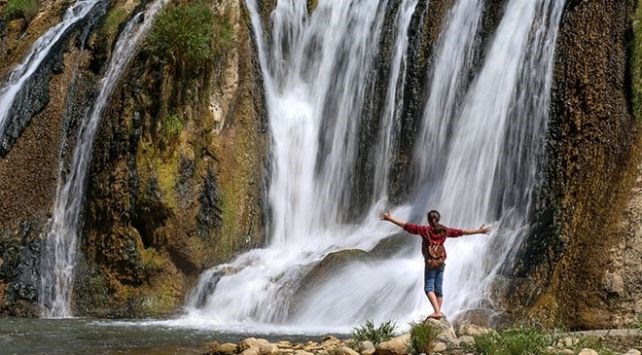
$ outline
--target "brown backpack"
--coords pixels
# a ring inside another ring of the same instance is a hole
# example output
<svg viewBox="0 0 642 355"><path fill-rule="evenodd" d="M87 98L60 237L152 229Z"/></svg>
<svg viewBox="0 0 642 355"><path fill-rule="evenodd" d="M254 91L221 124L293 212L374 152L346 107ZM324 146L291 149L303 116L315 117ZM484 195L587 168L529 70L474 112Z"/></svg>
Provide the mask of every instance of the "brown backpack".
<svg viewBox="0 0 642 355"><path fill-rule="evenodd" d="M445 248L443 244L430 243L430 245L428 248L428 252L426 260L426 266L432 269L436 269L441 267L445 263L446 253Z"/></svg>

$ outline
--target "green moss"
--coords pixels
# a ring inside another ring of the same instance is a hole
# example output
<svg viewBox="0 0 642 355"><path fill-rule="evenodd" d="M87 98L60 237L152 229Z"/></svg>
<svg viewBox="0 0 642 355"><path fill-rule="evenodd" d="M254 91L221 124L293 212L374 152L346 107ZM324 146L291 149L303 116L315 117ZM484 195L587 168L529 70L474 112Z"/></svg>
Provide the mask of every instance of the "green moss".
<svg viewBox="0 0 642 355"><path fill-rule="evenodd" d="M171 114L163 118L162 123L163 128L162 130L164 139L169 143L178 137L183 128L182 119L175 114Z"/></svg>
<svg viewBox="0 0 642 355"><path fill-rule="evenodd" d="M151 179L156 178L158 183L158 188L161 193L161 200L166 207L173 209L177 209L176 189L176 185L178 178L179 171L178 160L175 154L165 158L161 154L150 141L140 140L137 158L137 162L138 170L147 181L151 181Z"/></svg>
<svg viewBox="0 0 642 355"><path fill-rule="evenodd" d="M121 8L112 8L105 18L99 30L99 32L109 37L113 36L117 33L119 25L124 22L128 15L128 13L125 9Z"/></svg>
<svg viewBox="0 0 642 355"><path fill-rule="evenodd" d="M4 10L2 17L6 20L10 20L20 18L30 21L34 18L38 11L40 4L38 0L9 0Z"/></svg>
<svg viewBox="0 0 642 355"><path fill-rule="evenodd" d="M633 16L634 45L631 66L633 102L633 111L634 115L637 120L642 120L642 4L639 4Z"/></svg>
<svg viewBox="0 0 642 355"><path fill-rule="evenodd" d="M143 250L142 254L142 258L141 267L146 276L149 277L163 270L166 261L154 248L148 248Z"/></svg>

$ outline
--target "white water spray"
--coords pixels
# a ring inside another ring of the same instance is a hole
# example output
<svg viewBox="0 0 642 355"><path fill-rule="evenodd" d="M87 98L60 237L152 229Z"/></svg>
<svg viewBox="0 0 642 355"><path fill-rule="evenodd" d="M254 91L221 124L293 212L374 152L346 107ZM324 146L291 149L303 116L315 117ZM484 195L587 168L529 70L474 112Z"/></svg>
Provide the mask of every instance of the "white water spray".
<svg viewBox="0 0 642 355"><path fill-rule="evenodd" d="M72 316L70 303L77 252L77 243L80 231L80 214L86 188L86 179L95 136L105 107L124 70L137 52L137 48L151 27L155 16L168 0L157 0L146 9L145 13L137 13L122 31L117 42L107 69L99 84L95 101L82 122L74 150L70 166L71 170L65 179L59 179L53 213L41 260L41 287L39 300L43 317L63 318ZM61 170L65 163L61 162Z"/></svg>
<svg viewBox="0 0 642 355"><path fill-rule="evenodd" d="M272 16L272 48L266 47L255 1L247 0L259 49L273 139L274 167L269 194L273 216L269 247L244 254L231 263L210 269L202 276L187 305L187 316L174 324L219 324L230 326L262 323L295 325L307 329L345 329L371 318L377 322L393 319L401 323L416 320L429 309L420 286L424 267L418 247L410 255L404 250L384 260L355 261L334 272L331 278L301 294L296 293L308 271L330 252L347 249L370 250L381 240L399 229L376 219L374 213L383 202L374 203L368 216L358 225L343 225L340 218L351 186L348 180L354 164L355 134L364 93L372 67L387 3L321 0L313 14L308 14L302 1L280 0ZM536 167L546 126L554 43L564 2L552 0L510 0L473 83L468 80L478 48L478 33L484 5L482 1L459 0L450 12L438 44L420 136L412 168L415 173L417 201L392 211L397 217L408 218L429 207L441 210L447 225L472 228L482 223L500 219L495 236L471 236L448 242L449 258L446 274L446 313L452 316L484 300L490 283L526 225L524 204L536 184ZM399 34L396 39L393 66L399 65L399 74L392 68L378 152L390 154L390 122L396 118L396 92L407 50L407 38ZM405 35L416 2L404 1L396 20L397 33ZM519 184L504 188L508 177L501 169L525 171ZM386 181L389 161L378 162L375 181ZM375 200L385 200L385 188L376 188ZM489 238L497 238L498 249L489 251ZM506 198L509 189L520 189L516 197ZM514 145L529 145L516 153Z"/></svg>

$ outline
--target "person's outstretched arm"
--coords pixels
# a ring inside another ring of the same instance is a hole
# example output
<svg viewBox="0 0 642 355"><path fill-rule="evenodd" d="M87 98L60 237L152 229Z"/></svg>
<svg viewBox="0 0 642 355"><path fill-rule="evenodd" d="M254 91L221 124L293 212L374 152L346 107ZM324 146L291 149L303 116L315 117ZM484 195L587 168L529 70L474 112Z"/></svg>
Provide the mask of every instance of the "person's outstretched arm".
<svg viewBox="0 0 642 355"><path fill-rule="evenodd" d="M485 224L481 224L483 225L477 229L471 230L462 230L462 235L482 234L487 234L490 232L491 228L490 226L486 226Z"/></svg>
<svg viewBox="0 0 642 355"><path fill-rule="evenodd" d="M406 228L406 222L395 218L391 216L389 212L379 212L378 217L382 220L390 222L397 225L402 228Z"/></svg>

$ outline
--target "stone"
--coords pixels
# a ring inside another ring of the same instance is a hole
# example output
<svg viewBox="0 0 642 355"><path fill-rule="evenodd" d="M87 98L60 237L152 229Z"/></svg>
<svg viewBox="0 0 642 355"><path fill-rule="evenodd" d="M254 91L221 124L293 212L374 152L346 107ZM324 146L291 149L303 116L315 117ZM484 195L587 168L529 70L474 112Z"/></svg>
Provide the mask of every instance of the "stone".
<svg viewBox="0 0 642 355"><path fill-rule="evenodd" d="M343 346L339 346L333 349L332 354L335 355L358 355L360 354L356 351L344 345Z"/></svg>
<svg viewBox="0 0 642 355"><path fill-rule="evenodd" d="M467 335L463 335L458 338L460 345L471 345L475 343L475 339L473 336Z"/></svg>
<svg viewBox="0 0 642 355"><path fill-rule="evenodd" d="M289 349L293 348L293 346L291 342L284 340L277 342L277 346L282 349Z"/></svg>
<svg viewBox="0 0 642 355"><path fill-rule="evenodd" d="M269 343L265 344L261 344L259 347L259 353L262 355L269 354L273 354L277 353L279 349L278 349L277 345Z"/></svg>
<svg viewBox="0 0 642 355"><path fill-rule="evenodd" d="M642 353L639 351L635 349L631 349L629 350L625 353L622 355L641 355Z"/></svg>
<svg viewBox="0 0 642 355"><path fill-rule="evenodd" d="M328 336L321 342L321 346L328 348L328 347L335 346L341 343L341 340L333 336Z"/></svg>
<svg viewBox="0 0 642 355"><path fill-rule="evenodd" d="M567 347L572 347L578 343L579 341L579 339L575 337L566 336L568 337L564 337L560 342L559 341L557 346L569 348Z"/></svg>
<svg viewBox="0 0 642 355"><path fill-rule="evenodd" d="M239 350L241 352L247 349L252 348L256 348L258 349L261 345L270 344L268 343L270 342L265 339L259 339L252 337L243 340L238 344Z"/></svg>
<svg viewBox="0 0 642 355"><path fill-rule="evenodd" d="M480 326L473 324L464 323L459 326L457 332L459 336L465 335L475 337L487 334L493 331L492 330L492 329Z"/></svg>
<svg viewBox="0 0 642 355"><path fill-rule="evenodd" d="M231 355L237 353L237 345L232 343L225 343L221 344L220 342L215 341L205 344L209 350L208 354L217 355Z"/></svg>
<svg viewBox="0 0 642 355"><path fill-rule="evenodd" d="M576 352L570 349L563 349L559 351L558 350L558 354L563 355L574 355L575 353Z"/></svg>
<svg viewBox="0 0 642 355"><path fill-rule="evenodd" d="M294 353L294 355L313 355L313 353L303 350L296 350Z"/></svg>
<svg viewBox="0 0 642 355"><path fill-rule="evenodd" d="M259 349L255 347L250 347L252 348L248 348L240 352L241 355L259 355Z"/></svg>
<svg viewBox="0 0 642 355"><path fill-rule="evenodd" d="M372 350L374 353L375 348L374 344L370 341L362 341L358 344L357 348L359 352L363 354L363 353Z"/></svg>
<svg viewBox="0 0 642 355"><path fill-rule="evenodd" d="M588 348L584 348L577 354L580 355L598 355L600 354L596 351L592 349Z"/></svg>
<svg viewBox="0 0 642 355"><path fill-rule="evenodd" d="M434 341L432 345L432 352L442 352L448 350L449 347L447 343L442 341Z"/></svg>
<svg viewBox="0 0 642 355"><path fill-rule="evenodd" d="M406 334L393 338L385 342L379 343L376 347L375 354L380 355L395 355L408 354L409 350L410 338L410 334Z"/></svg>

